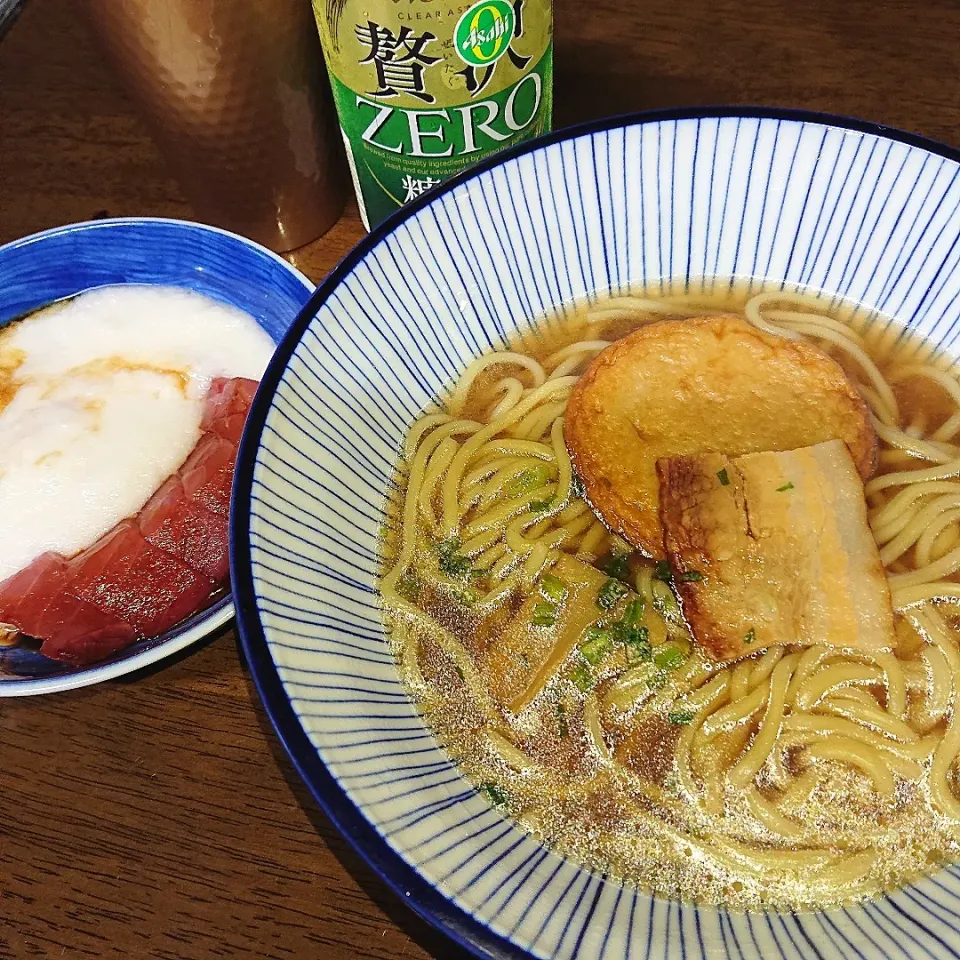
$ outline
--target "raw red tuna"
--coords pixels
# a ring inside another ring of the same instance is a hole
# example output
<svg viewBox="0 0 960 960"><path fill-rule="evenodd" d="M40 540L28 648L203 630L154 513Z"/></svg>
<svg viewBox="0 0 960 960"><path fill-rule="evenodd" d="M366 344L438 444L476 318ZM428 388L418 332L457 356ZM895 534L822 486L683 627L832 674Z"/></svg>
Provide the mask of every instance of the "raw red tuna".
<svg viewBox="0 0 960 960"><path fill-rule="evenodd" d="M58 554L46 553L0 585L0 622L12 624L24 634L43 641L41 651L45 656L78 664L91 663L114 654L140 638L158 636L201 608L228 578L228 512L237 447L257 383L251 380L219 378L212 383L204 408L201 438L177 474L165 481L137 517L124 520L94 544L68 561Z"/></svg>
<svg viewBox="0 0 960 960"><path fill-rule="evenodd" d="M212 513L196 503L188 500L179 477L173 476L166 481L139 514L138 521L140 531L148 543L177 557L194 570L208 577L218 584L225 583L229 575L228 552L228 520L226 516Z"/></svg>
<svg viewBox="0 0 960 960"><path fill-rule="evenodd" d="M36 631L41 623L44 610L61 591L66 569L66 561L56 553L44 553L28 566L0 584L0 621L14 625L22 632L31 636L43 636Z"/></svg>
<svg viewBox="0 0 960 960"><path fill-rule="evenodd" d="M63 593L45 611L43 622L38 626L37 635L46 637L41 647L41 653L53 659L66 661L78 665L89 664L105 658L127 647L138 639L136 632L130 625L69 594Z"/></svg>
<svg viewBox="0 0 960 960"><path fill-rule="evenodd" d="M64 591L68 566L67 562L57 554L47 553L38 558L26 568L0 585L0 620L13 624L24 634L45 639L40 651L45 655L79 664L100 660L127 646L137 638L131 626Z"/></svg>
<svg viewBox="0 0 960 960"><path fill-rule="evenodd" d="M135 521L128 520L121 523L95 545L72 560L68 567L66 590L79 598L131 625L141 635L149 637L162 633L199 608L215 589L213 581L191 569L176 557L151 545L144 540Z"/></svg>
<svg viewBox="0 0 960 960"><path fill-rule="evenodd" d="M210 433L203 435L197 445L180 470L180 477L187 499L216 514L228 516L237 445Z"/></svg>
<svg viewBox="0 0 960 960"><path fill-rule="evenodd" d="M258 386L257 381L240 378L217 378L212 383L207 398L200 430L213 433L233 443L239 443L248 412Z"/></svg>

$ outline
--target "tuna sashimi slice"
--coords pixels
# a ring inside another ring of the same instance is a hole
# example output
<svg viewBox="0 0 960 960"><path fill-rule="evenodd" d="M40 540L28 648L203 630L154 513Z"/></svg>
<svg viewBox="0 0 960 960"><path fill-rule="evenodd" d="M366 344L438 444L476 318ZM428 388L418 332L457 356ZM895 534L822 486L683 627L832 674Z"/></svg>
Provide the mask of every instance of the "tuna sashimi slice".
<svg viewBox="0 0 960 960"><path fill-rule="evenodd" d="M229 576L228 547L228 522L226 516L212 513L197 503L188 500L179 477L173 476L164 483L139 514L138 521L140 532L148 543L180 559L192 569L208 577L218 584L224 583Z"/></svg>
<svg viewBox="0 0 960 960"><path fill-rule="evenodd" d="M234 444L239 444L247 418L247 413L243 412L224 417L218 420L211 429L212 432L224 439Z"/></svg>
<svg viewBox="0 0 960 960"><path fill-rule="evenodd" d="M125 520L94 545L69 563L67 589L71 594L128 623L140 634L147 637L159 635L201 607L216 587L213 581L193 570L177 558L147 543L134 522Z"/></svg>
<svg viewBox="0 0 960 960"><path fill-rule="evenodd" d="M137 637L132 627L88 603L69 594L62 593L47 607L35 635L44 638L40 653L50 658L80 665L92 663L108 657L135 642Z"/></svg>
<svg viewBox="0 0 960 960"><path fill-rule="evenodd" d="M247 415L258 386L258 381L241 378L217 378L212 381L206 400L201 425L201 431L208 431L235 443L239 442Z"/></svg>
<svg viewBox="0 0 960 960"><path fill-rule="evenodd" d="M180 477L187 499L198 504L210 512L228 516L237 446L222 438L208 433L203 435L197 445L180 470Z"/></svg>
<svg viewBox="0 0 960 960"><path fill-rule="evenodd" d="M61 593L66 573L66 562L60 555L53 553L43 553L29 565L0 584L0 622L12 624L22 632L31 636L43 637L37 631L44 611L51 601Z"/></svg>
<svg viewBox="0 0 960 960"><path fill-rule="evenodd" d="M217 377L212 380L206 397L201 430L210 430L212 422L219 417L235 413L245 412L251 404L258 388L258 381L245 378L233 378Z"/></svg>

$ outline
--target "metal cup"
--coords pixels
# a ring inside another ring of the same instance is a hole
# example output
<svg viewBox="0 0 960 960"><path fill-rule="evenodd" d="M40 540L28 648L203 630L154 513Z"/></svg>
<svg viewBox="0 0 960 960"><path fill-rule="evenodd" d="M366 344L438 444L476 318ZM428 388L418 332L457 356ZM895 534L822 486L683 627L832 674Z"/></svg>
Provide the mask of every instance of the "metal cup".
<svg viewBox="0 0 960 960"><path fill-rule="evenodd" d="M296 248L325 232L340 217L347 194L345 164L310 4L304 0L84 0L85 9L108 57L130 96L136 101L198 218L248 236L280 252Z"/></svg>

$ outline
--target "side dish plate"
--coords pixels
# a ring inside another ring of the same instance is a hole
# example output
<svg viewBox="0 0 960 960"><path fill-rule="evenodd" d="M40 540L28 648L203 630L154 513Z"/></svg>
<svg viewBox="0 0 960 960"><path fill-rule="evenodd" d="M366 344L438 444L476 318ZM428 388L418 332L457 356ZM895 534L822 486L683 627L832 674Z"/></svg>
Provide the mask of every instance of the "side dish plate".
<svg viewBox="0 0 960 960"><path fill-rule="evenodd" d="M203 293L250 313L277 343L309 297L314 285L282 258L245 238L205 225L167 219L133 218L101 220L59 227L0 246L0 326L48 304L91 288L127 283L179 286ZM139 642L106 661L82 669L54 661L22 647L0 647L0 697L52 693L111 679L139 670L191 645L227 623L234 613L229 595L161 636Z"/></svg>

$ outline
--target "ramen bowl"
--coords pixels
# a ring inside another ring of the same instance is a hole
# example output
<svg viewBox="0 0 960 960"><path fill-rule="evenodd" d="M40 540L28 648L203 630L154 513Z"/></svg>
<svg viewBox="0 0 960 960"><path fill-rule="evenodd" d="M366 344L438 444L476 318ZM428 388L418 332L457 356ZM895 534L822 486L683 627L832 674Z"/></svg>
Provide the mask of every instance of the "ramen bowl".
<svg viewBox="0 0 960 960"><path fill-rule="evenodd" d="M874 900L817 912L737 911L656 897L548 850L480 794L440 746L401 683L378 597L382 536L400 443L423 408L445 392L477 355L502 347L532 319L599 291L655 293L667 278L694 292L710 277L737 277L834 293L895 317L949 355L960 332L960 153L907 134L840 118L800 113L679 111L603 121L558 133L493 158L408 206L369 235L318 289L278 349L251 414L238 462L231 544L241 637L263 702L293 763L324 809L405 903L479 957L698 960L935 958L960 955L960 871L949 865Z"/></svg>
<svg viewBox="0 0 960 960"><path fill-rule="evenodd" d="M152 284L179 287L196 291L250 313L275 342L279 342L314 288L307 279L280 257L242 237L211 227L177 220L134 218L101 220L56 228L0 246L0 325L54 302L100 286L123 284ZM160 636L136 643L110 659L85 667L76 667L46 658L24 647L0 647L0 696L19 696L65 690L122 676L150 665L194 643L225 624L234 614L230 594Z"/></svg>

